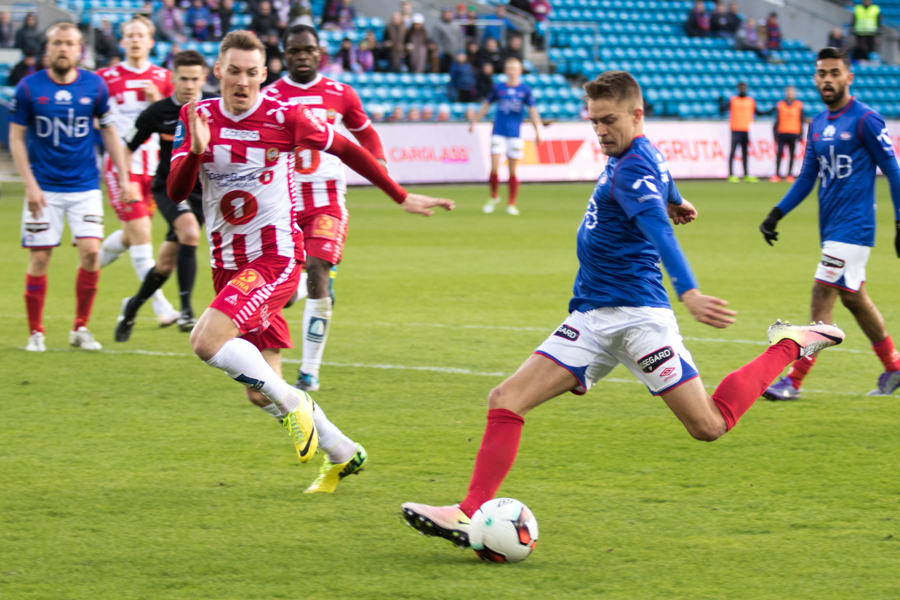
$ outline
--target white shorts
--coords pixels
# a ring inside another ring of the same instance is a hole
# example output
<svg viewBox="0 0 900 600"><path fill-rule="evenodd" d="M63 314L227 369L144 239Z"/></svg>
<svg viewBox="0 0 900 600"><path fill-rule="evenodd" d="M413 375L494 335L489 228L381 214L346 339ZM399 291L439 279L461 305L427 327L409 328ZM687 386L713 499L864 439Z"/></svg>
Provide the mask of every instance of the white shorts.
<svg viewBox="0 0 900 600"><path fill-rule="evenodd" d="M866 265L871 252L870 247L831 241L827 241L822 244L822 256L815 273L815 280L826 285L857 293L866 279Z"/></svg>
<svg viewBox="0 0 900 600"><path fill-rule="evenodd" d="M669 309L645 307L603 307L584 312L574 312L564 322L536 351L568 370L578 379L579 383L571 392L582 395L620 363L630 370L655 395L660 395L699 375L689 351L685 347L673 312Z"/></svg>
<svg viewBox="0 0 900 600"><path fill-rule="evenodd" d="M42 216L35 219L28 207L27 197L24 202L21 231L22 246L26 248L39 248L60 246L64 224L64 218L67 218L72 235L73 241L82 238L104 238L103 216L103 205L101 191L97 189L83 192L43 192L46 205L42 211Z"/></svg>
<svg viewBox="0 0 900 600"><path fill-rule="evenodd" d="M523 141L521 137L509 137L497 135L492 135L491 140L491 155L505 155L509 158L519 160L523 158L524 154L523 150L524 146Z"/></svg>

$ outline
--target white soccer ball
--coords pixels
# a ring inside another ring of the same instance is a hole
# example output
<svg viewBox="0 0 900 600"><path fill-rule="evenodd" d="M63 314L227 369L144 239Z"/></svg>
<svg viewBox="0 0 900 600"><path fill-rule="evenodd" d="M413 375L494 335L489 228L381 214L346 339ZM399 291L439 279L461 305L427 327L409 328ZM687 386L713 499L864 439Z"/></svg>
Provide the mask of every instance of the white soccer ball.
<svg viewBox="0 0 900 600"><path fill-rule="evenodd" d="M538 539L538 523L532 513L523 503L511 498L497 498L484 503L472 517L469 532L469 542L472 549L484 560L492 562L519 562L525 560L531 553Z"/></svg>

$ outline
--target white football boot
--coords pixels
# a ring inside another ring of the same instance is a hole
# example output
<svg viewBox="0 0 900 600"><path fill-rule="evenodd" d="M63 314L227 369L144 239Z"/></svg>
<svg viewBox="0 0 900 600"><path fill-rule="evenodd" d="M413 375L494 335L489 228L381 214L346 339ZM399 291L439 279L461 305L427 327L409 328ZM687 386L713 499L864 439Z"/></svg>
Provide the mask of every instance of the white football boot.
<svg viewBox="0 0 900 600"><path fill-rule="evenodd" d="M500 201L500 197L496 198L490 198L487 202L483 207L483 212L486 214L490 214L494 212L496 208Z"/></svg>
<svg viewBox="0 0 900 600"><path fill-rule="evenodd" d="M80 348L86 350L96 351L102 349L102 345L96 341L90 331L85 326L81 326L77 330L69 332L69 342L71 346Z"/></svg>
<svg viewBox="0 0 900 600"><path fill-rule="evenodd" d="M182 313L178 312L164 296L162 290L157 290L152 297L152 307L158 321L160 327L167 327L177 322Z"/></svg>
<svg viewBox="0 0 900 600"><path fill-rule="evenodd" d="M520 215L520 211L518 209L515 205L508 205L506 209L506 214L516 216Z"/></svg>
<svg viewBox="0 0 900 600"><path fill-rule="evenodd" d="M46 351L45 340L45 336L42 332L36 331L35 330L29 338L25 349L26 351L35 352L42 352Z"/></svg>

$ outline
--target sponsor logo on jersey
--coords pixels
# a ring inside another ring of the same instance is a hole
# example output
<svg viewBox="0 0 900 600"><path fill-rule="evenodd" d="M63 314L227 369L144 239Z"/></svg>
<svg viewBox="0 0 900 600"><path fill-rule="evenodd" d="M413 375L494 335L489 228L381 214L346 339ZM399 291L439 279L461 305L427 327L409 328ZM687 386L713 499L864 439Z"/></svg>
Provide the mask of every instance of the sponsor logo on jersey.
<svg viewBox="0 0 900 600"><path fill-rule="evenodd" d="M831 125L827 125L824 129L822 133L823 139L827 140L831 139L835 136L836 130L835 126Z"/></svg>
<svg viewBox="0 0 900 600"><path fill-rule="evenodd" d="M276 161L279 155L279 152L277 148L270 148L266 150L266 162L272 162Z"/></svg>
<svg viewBox="0 0 900 600"><path fill-rule="evenodd" d="M663 364L674 356L675 356L674 350L670 346L666 346L651 353L639 359L637 362L642 371L646 373L652 373Z"/></svg>
<svg viewBox="0 0 900 600"><path fill-rule="evenodd" d="M307 340L314 343L322 343L327 329L328 320L320 317L313 316L310 320L307 336Z"/></svg>
<svg viewBox="0 0 900 600"><path fill-rule="evenodd" d="M49 98L45 96L41 96L37 98L37 100L38 104L45 105L49 103Z"/></svg>
<svg viewBox="0 0 900 600"><path fill-rule="evenodd" d="M55 102L59 104L70 104L73 98L71 93L67 90L58 90L54 96Z"/></svg>
<svg viewBox="0 0 900 600"><path fill-rule="evenodd" d="M92 103L93 102L92 98L85 96L86 97L82 97L79 99L79 103L83 105L88 105Z"/></svg>
<svg viewBox="0 0 900 600"><path fill-rule="evenodd" d="M607 183L608 179L608 175L606 171L604 171L601 175L598 181L599 186L600 185L604 185Z"/></svg>
<svg viewBox="0 0 900 600"><path fill-rule="evenodd" d="M259 141L260 137L259 131L255 130L246 130L227 128L222 128L220 131L220 138L225 139L243 141Z"/></svg>
<svg viewBox="0 0 900 600"><path fill-rule="evenodd" d="M125 89L141 89L146 87L152 84L152 81L148 80L125 80Z"/></svg>
<svg viewBox="0 0 900 600"><path fill-rule="evenodd" d="M327 111L327 118L328 122L332 122L333 123L336 117L336 112L333 108L329 108Z"/></svg>
<svg viewBox="0 0 900 600"><path fill-rule="evenodd" d="M323 102L323 97L319 95L314 96L299 96L290 98L289 102L293 105L303 104L304 105L321 105Z"/></svg>
<svg viewBox="0 0 900 600"><path fill-rule="evenodd" d="M233 295L227 297L225 300L233 306L237 303L238 296L237 294L233 294Z"/></svg>
<svg viewBox="0 0 900 600"><path fill-rule="evenodd" d="M304 106L300 109L304 116L319 132L326 132L326 127L322 121L317 117L307 108Z"/></svg>
<svg viewBox="0 0 900 600"><path fill-rule="evenodd" d="M27 232L32 233L37 233L49 230L50 226L49 223L32 223L26 222L24 227Z"/></svg>
<svg viewBox="0 0 900 600"><path fill-rule="evenodd" d="M173 147L177 149L182 145L186 137L185 133L186 127L183 121L179 120L175 130L174 140L173 143Z"/></svg>
<svg viewBox="0 0 900 600"><path fill-rule="evenodd" d="M563 323L553 334L555 336L561 337L570 341L575 341L579 338L580 334L578 330L571 327Z"/></svg>
<svg viewBox="0 0 900 600"><path fill-rule="evenodd" d="M821 264L826 267L831 267L839 269L844 268L845 265L845 261L828 255L822 254Z"/></svg>
<svg viewBox="0 0 900 600"><path fill-rule="evenodd" d="M841 132L838 137L842 140L848 140L852 139L853 135L849 132L844 131L846 132Z"/></svg>
<svg viewBox="0 0 900 600"><path fill-rule="evenodd" d="M633 190L638 190L642 185L646 185L650 191L655 193L659 191L656 185L653 181L654 177L653 175L648 175L634 182L632 186Z"/></svg>
<svg viewBox="0 0 900 600"><path fill-rule="evenodd" d="M337 232L337 223L334 218L328 215L320 215L313 221L312 228L312 236L327 237L325 238L335 239Z"/></svg>
<svg viewBox="0 0 900 600"><path fill-rule="evenodd" d="M239 290L243 295L247 295L253 290L263 286L266 283L262 276L254 269L244 269L227 283Z"/></svg>
<svg viewBox="0 0 900 600"><path fill-rule="evenodd" d="M103 225L104 221L103 215L86 215L83 217L83 221L100 225Z"/></svg>

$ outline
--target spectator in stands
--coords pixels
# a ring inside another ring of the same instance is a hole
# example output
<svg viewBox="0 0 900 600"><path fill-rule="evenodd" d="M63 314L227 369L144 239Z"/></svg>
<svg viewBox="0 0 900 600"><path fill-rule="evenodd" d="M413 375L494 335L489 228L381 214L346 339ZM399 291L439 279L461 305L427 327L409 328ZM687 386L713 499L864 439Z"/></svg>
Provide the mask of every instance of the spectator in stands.
<svg viewBox="0 0 900 600"><path fill-rule="evenodd" d="M440 54L437 43L433 40L429 40L427 44L427 51L426 72L431 73L441 73L441 65Z"/></svg>
<svg viewBox="0 0 900 600"><path fill-rule="evenodd" d="M254 14L248 27L249 30L257 34L257 36L261 37L271 30L279 31L279 22L278 15L272 9L271 3L267 0L263 0L257 5L257 10Z"/></svg>
<svg viewBox="0 0 900 600"><path fill-rule="evenodd" d="M484 28L484 39L493 38L499 42L507 38L513 33L519 30L508 17L507 14L506 6L502 4L497 4L495 8L493 17L488 19L492 22Z"/></svg>
<svg viewBox="0 0 900 600"><path fill-rule="evenodd" d="M847 41L842 31L841 27L834 27L830 32L826 46L847 50Z"/></svg>
<svg viewBox="0 0 900 600"><path fill-rule="evenodd" d="M475 6L468 6L466 14L465 21L462 25L462 30L464 38L469 42L473 42L478 43L478 32L476 22L478 18L477 10Z"/></svg>
<svg viewBox="0 0 900 600"><path fill-rule="evenodd" d="M162 4L158 10L153 21L156 28L156 39L162 41L183 43L186 39L186 33L184 21L181 10L175 6L175 0L162 0Z"/></svg>
<svg viewBox="0 0 900 600"><path fill-rule="evenodd" d="M466 50L469 62L472 66L473 70L477 72L480 68L480 48L477 42L473 41L468 41L467 43Z"/></svg>
<svg viewBox="0 0 900 600"><path fill-rule="evenodd" d="M374 71L374 66L375 60L373 51L369 46L369 37L367 33L367 37L359 42L356 54L359 67L359 72L370 73Z"/></svg>
<svg viewBox="0 0 900 600"><path fill-rule="evenodd" d="M879 6L874 4L872 0L863 0L861 4L855 6L851 22L851 29L856 39L853 55L853 60L869 60L871 53L875 51L875 42L881 26L881 10Z"/></svg>
<svg viewBox="0 0 900 600"><path fill-rule="evenodd" d="M14 47L19 49L24 53L30 52L36 56L41 52L43 46L42 39L42 34L38 27L38 23L37 16L33 13L27 13L23 25L16 33Z"/></svg>
<svg viewBox="0 0 900 600"><path fill-rule="evenodd" d="M398 105L393 108L391 115L387 118L388 122L402 122L404 119L404 109Z"/></svg>
<svg viewBox="0 0 900 600"><path fill-rule="evenodd" d="M161 66L171 71L174 71L174 58L178 53L182 51L182 47L178 42L174 42L171 46L169 51L163 60Z"/></svg>
<svg viewBox="0 0 900 600"><path fill-rule="evenodd" d="M708 37L710 30L710 17L707 12L704 0L696 0L695 6L690 12L685 27L686 34L690 37Z"/></svg>
<svg viewBox="0 0 900 600"><path fill-rule="evenodd" d="M288 27L302 24L314 27L313 14L312 6L310 0L296 0L291 3L288 18Z"/></svg>
<svg viewBox="0 0 900 600"><path fill-rule="evenodd" d="M432 105L428 104L423 107L422 111L421 120L424 121L429 121L429 122L434 120L434 109Z"/></svg>
<svg viewBox="0 0 900 600"><path fill-rule="evenodd" d="M264 36L259 36L265 48L265 60L267 64L273 58L281 58L280 38L278 30L273 29L266 32Z"/></svg>
<svg viewBox="0 0 900 600"><path fill-rule="evenodd" d="M739 8L737 2L731 2L729 5L729 9L727 14L728 20L728 30L735 36L740 29L743 23L743 20L739 12Z"/></svg>
<svg viewBox="0 0 900 600"><path fill-rule="evenodd" d="M207 40L212 41L219 41L228 32L229 28L223 28L222 18L221 14L222 8L220 0L206 0L206 5L209 10L209 15L207 36ZM230 27L230 15L228 24Z"/></svg>
<svg viewBox="0 0 900 600"><path fill-rule="evenodd" d="M15 35L13 29L10 12L8 11L0 11L0 48L9 48L13 47Z"/></svg>
<svg viewBox="0 0 900 600"><path fill-rule="evenodd" d="M437 116L437 122L444 122L449 121L450 117L450 105L441 103L438 107Z"/></svg>
<svg viewBox="0 0 900 600"><path fill-rule="evenodd" d="M723 1L719 0L716 4L715 9L710 18L710 31L713 36L725 38L734 38L734 33L730 31L730 27L729 16Z"/></svg>
<svg viewBox="0 0 900 600"><path fill-rule="evenodd" d="M483 45L479 52L479 67L488 62L492 64L495 73L502 71L501 54L498 39L491 37L486 37Z"/></svg>
<svg viewBox="0 0 900 600"><path fill-rule="evenodd" d="M336 21L337 17L337 10L340 0L325 0L322 10L322 17L319 24L320 28L325 28L327 23Z"/></svg>
<svg viewBox="0 0 900 600"><path fill-rule="evenodd" d="M480 102L486 100L490 95L494 88L493 76L495 72L493 64L489 62L485 62L480 68L476 77L475 101Z"/></svg>
<svg viewBox="0 0 900 600"><path fill-rule="evenodd" d="M461 51L456 55L456 59L451 65L449 69L450 75L448 94L451 100L459 102L474 102L476 78L471 64L469 63L467 54Z"/></svg>
<svg viewBox="0 0 900 600"><path fill-rule="evenodd" d="M340 65L343 72L351 73L357 73L361 70L357 60L356 51L351 40L345 37L342 41L340 46L334 57L334 62Z"/></svg>
<svg viewBox="0 0 900 600"><path fill-rule="evenodd" d="M211 12L204 2L204 0L192 0L190 7L185 13L185 22L192 33L201 28L205 29L211 19ZM202 21L202 23L198 28L197 21ZM205 39L207 34L203 33L203 39Z"/></svg>
<svg viewBox="0 0 900 600"><path fill-rule="evenodd" d="M410 72L417 73L424 73L426 69L428 56L428 41L427 34L424 28L424 16L420 13L415 13L412 18L412 27L408 30L404 39L404 44L407 56L407 63Z"/></svg>
<svg viewBox="0 0 900 600"><path fill-rule="evenodd" d="M339 6L336 24L337 29L348 31L355 28L355 23L356 13L355 9L352 5L352 0L342 0Z"/></svg>
<svg viewBox="0 0 900 600"><path fill-rule="evenodd" d="M152 20L154 11L154 6L152 0L146 0L142 6L135 14L140 15Z"/></svg>
<svg viewBox="0 0 900 600"><path fill-rule="evenodd" d="M407 121L412 122L419 122L421 119L421 113L417 107L412 107L408 112L407 117Z"/></svg>
<svg viewBox="0 0 900 600"><path fill-rule="evenodd" d="M35 53L26 51L21 61L14 66L9 75L7 85L12 86L16 86L21 79L34 73L40 69Z"/></svg>
<svg viewBox="0 0 900 600"><path fill-rule="evenodd" d="M454 19L459 25L467 20L467 9L465 3L459 3L456 7L456 11Z"/></svg>
<svg viewBox="0 0 900 600"><path fill-rule="evenodd" d="M382 40L382 46L386 52L390 54L390 70L394 72L400 72L406 55L404 41L407 33L407 29L403 22L402 14L399 12L394 12L391 16L390 22L385 29Z"/></svg>
<svg viewBox="0 0 900 600"><path fill-rule="evenodd" d="M267 86L273 83L282 77L284 69L284 64L282 58L279 56L273 56L267 62L267 76L265 80L264 86Z"/></svg>
<svg viewBox="0 0 900 600"><path fill-rule="evenodd" d="M369 49L372 53L374 63L373 70L381 72L389 70L390 66L390 52L384 48L378 40L376 34L370 30L365 33L365 40Z"/></svg>
<svg viewBox="0 0 900 600"><path fill-rule="evenodd" d="M514 58L518 59L520 63L524 62L524 53L522 47L522 37L518 34L514 34L509 37L507 46L500 53L500 64L503 66L508 58Z"/></svg>
<svg viewBox="0 0 900 600"><path fill-rule="evenodd" d="M440 72L448 72L455 55L463 48L463 38L461 28L453 22L453 12L448 6L442 9L440 21L433 28L431 34L432 39L436 42L440 56L441 65Z"/></svg>
<svg viewBox="0 0 900 600"><path fill-rule="evenodd" d="M94 36L94 46L97 63L106 64L112 56L120 53L119 44L113 28L108 19L102 19L99 27L95 29Z"/></svg>
<svg viewBox="0 0 900 600"><path fill-rule="evenodd" d="M782 47L782 35L778 21L778 17L776 12L771 12L766 21L766 48L769 52L776 51L780 51Z"/></svg>
<svg viewBox="0 0 900 600"><path fill-rule="evenodd" d="M411 2L407 1L403 1L401 4L401 13L404 24L408 30L412 27L413 12L413 8Z"/></svg>
<svg viewBox="0 0 900 600"><path fill-rule="evenodd" d="M201 18L194 21L193 25L190 29L190 34L193 39L202 42L210 40L210 34L209 23Z"/></svg>
<svg viewBox="0 0 900 600"><path fill-rule="evenodd" d="M755 52L760 59L764 60L768 60L768 55L761 40L759 39L756 21L752 18L748 18L742 27L738 32L735 41L735 50L749 50Z"/></svg>
<svg viewBox="0 0 900 600"><path fill-rule="evenodd" d="M549 0L531 0L531 13L535 19L536 27L532 35L532 45L538 50L543 50L545 45L545 38L546 34L545 25L549 18L552 11L552 6Z"/></svg>
<svg viewBox="0 0 900 600"><path fill-rule="evenodd" d="M377 104L367 106L367 111L369 115L372 122L381 122L385 119L384 108L381 104Z"/></svg>

